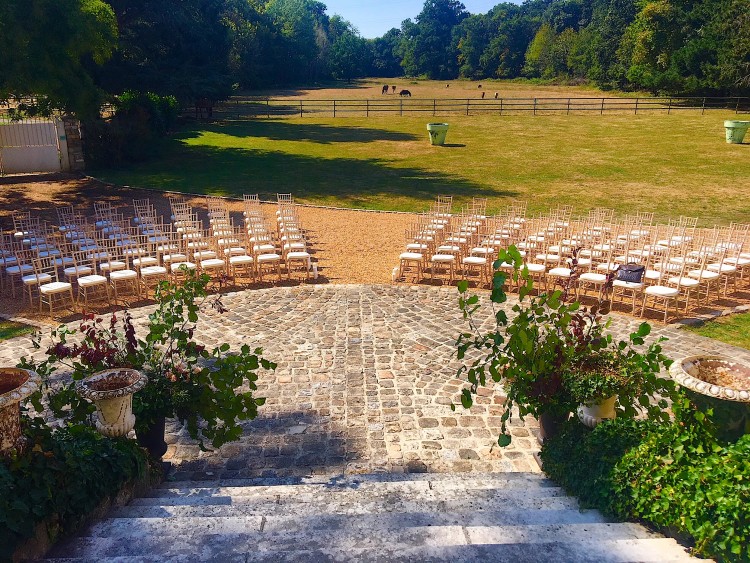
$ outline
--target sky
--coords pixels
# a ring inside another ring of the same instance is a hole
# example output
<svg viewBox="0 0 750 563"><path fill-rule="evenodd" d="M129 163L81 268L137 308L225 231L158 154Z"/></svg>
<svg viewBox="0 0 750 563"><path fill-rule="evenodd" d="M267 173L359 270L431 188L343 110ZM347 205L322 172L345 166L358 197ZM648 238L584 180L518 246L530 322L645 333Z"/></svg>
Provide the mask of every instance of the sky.
<svg viewBox="0 0 750 563"><path fill-rule="evenodd" d="M327 7L328 16L338 14L353 24L364 38L373 38L381 36L393 27L400 28L401 22L408 18L414 19L421 11L425 0L322 0ZM503 0L462 0L468 12L474 14L487 12ZM511 0L518 4L521 0Z"/></svg>

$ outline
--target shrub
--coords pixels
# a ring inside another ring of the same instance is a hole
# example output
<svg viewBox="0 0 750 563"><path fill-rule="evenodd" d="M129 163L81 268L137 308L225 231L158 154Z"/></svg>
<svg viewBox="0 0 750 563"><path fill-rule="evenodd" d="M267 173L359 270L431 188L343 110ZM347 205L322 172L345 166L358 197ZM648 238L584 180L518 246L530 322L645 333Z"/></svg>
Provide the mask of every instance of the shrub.
<svg viewBox="0 0 750 563"><path fill-rule="evenodd" d="M33 536L37 525L53 516L62 531L69 531L104 500L117 494L127 482L144 476L148 469L147 455L134 441L124 438L110 439L83 425L73 425L53 431L43 426L32 426L25 431L31 443L26 453L11 459L0 459L0 560L9 560L14 550L24 541Z"/></svg>
<svg viewBox="0 0 750 563"><path fill-rule="evenodd" d="M114 100L114 115L108 119L89 121L84 124L84 145L87 163L93 166L115 166L130 162L146 160L158 151L159 142L174 125L178 114L178 101L172 96L161 96L148 92L126 91Z"/></svg>
<svg viewBox="0 0 750 563"><path fill-rule="evenodd" d="M561 434L546 441L541 454L546 472L572 494L579 496L584 505L597 508L618 518L642 520L662 529L689 536L695 542L695 553L712 557L720 561L750 561L750 434L731 444L717 440L711 411L701 409L684 397L675 402L676 419L672 422L657 424L646 421L616 420L604 422L591 431L576 423L570 423Z"/></svg>

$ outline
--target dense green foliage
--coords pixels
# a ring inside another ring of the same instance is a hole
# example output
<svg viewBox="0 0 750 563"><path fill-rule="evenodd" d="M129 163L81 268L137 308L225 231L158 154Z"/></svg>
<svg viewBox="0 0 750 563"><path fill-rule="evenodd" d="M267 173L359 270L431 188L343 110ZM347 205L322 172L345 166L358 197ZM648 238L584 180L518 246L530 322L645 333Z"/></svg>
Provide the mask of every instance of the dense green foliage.
<svg viewBox="0 0 750 563"><path fill-rule="evenodd" d="M0 560L9 560L15 548L34 533L38 523L53 517L62 532L69 530L108 497L116 495L124 484L145 475L148 470L147 455L134 441L125 438L111 439L104 437L91 428L80 425L66 427L52 431L44 425L28 427L26 434L30 441L28 451L22 455L7 459L0 459Z"/></svg>
<svg viewBox="0 0 750 563"><path fill-rule="evenodd" d="M591 432L576 421L569 422L561 434L546 441L541 454L546 473L580 499L585 506L594 507L618 518L644 520L659 528L689 536L694 540L696 553L716 558L720 561L750 561L750 433L735 442L726 442L717 438L718 432L710 410L701 410L684 397L675 404L676 421L661 424L619 419L602 423Z"/></svg>
<svg viewBox="0 0 750 563"><path fill-rule="evenodd" d="M746 95L750 90L750 0L526 0L523 4L499 3L486 14L469 14L459 0L426 0L420 14L376 39L364 39L350 23L337 15L329 16L324 3L313 0L70 0L9 0L0 7L0 54L5 62L0 69L0 98L16 95L37 95L42 98L35 110L51 107L65 108L82 116L94 116L104 94L115 96L132 89L172 97L186 103L225 99L234 90L314 82L334 78L349 80L367 75L388 77L403 74L441 79L464 78L479 79L520 77L592 81L604 88L641 89L657 93Z"/></svg>

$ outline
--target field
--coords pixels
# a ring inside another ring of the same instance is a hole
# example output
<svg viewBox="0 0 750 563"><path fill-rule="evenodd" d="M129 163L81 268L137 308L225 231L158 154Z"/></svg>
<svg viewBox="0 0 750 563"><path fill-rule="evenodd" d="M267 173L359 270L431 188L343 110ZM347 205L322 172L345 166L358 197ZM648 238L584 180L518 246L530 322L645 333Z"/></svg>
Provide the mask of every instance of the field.
<svg viewBox="0 0 750 563"><path fill-rule="evenodd" d="M573 115L451 116L446 147L431 147L426 130L427 117L324 118L316 117L230 121L214 124L190 123L165 142L157 158L122 170L102 170L92 172L104 180L123 185L190 192L232 195L255 192L271 198L276 192L291 192L302 202L345 207L424 212L437 194L454 194L460 203L475 197L488 197L490 210L498 210L513 199L527 200L532 213L560 204L572 204L581 212L600 206L611 207L623 214L640 210L653 210L661 221L681 214L700 217L701 225L747 220L750 209L750 144L732 145L724 143L723 119L737 118L734 113L716 110L702 114L698 111L628 115ZM575 88L556 88L560 95L585 92ZM455 90L468 83L452 83Z"/></svg>
<svg viewBox="0 0 750 563"><path fill-rule="evenodd" d="M691 331L706 337L712 338L739 347L750 349L750 314L739 314L726 317L721 317L696 327L686 327Z"/></svg>

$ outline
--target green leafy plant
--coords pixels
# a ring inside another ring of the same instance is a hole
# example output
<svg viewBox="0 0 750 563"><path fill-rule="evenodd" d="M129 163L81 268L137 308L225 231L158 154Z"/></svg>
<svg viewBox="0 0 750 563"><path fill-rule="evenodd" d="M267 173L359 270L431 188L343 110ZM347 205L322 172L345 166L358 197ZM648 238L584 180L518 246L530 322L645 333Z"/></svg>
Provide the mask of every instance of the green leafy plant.
<svg viewBox="0 0 750 563"><path fill-rule="evenodd" d="M719 561L738 562L750 560L750 472L750 435L745 435L733 442L718 440L713 410L692 402L686 395L679 395L673 405L674 421L656 423L646 420L617 419L601 423L592 431L571 421L560 434L545 441L541 453L545 472L571 494L578 496L584 506L594 507L617 518L644 521L668 533L675 534L693 543L695 553L715 558Z"/></svg>
<svg viewBox="0 0 750 563"><path fill-rule="evenodd" d="M651 328L646 322L625 341L615 342L601 313L607 308L601 303L586 309L577 302L567 303L569 286L548 294L532 295L533 283L519 251L513 246L498 253L490 298L495 318L495 328L483 333L473 318L480 305L477 295L467 297L468 283L459 282L459 305L472 330L460 335L457 342L457 357L463 360L471 349L479 356L469 365L459 367L458 377L466 379L470 385L462 390L461 404L469 408L478 389L490 381L503 384L506 394L498 445L507 446L511 440L507 427L515 405L521 417L531 415L538 418L544 413L564 419L581 404L595 402L617 393L619 415L632 418L644 411L653 420L668 419L666 398L674 392L674 382L659 377L660 368L669 366L670 361L663 355L659 340L640 352L636 347L644 345ZM509 278L519 286L519 301L512 309L514 315L511 320L503 309L494 310L494 305L507 302L504 286ZM510 275L499 269L502 264L513 265ZM575 282L575 258L571 283Z"/></svg>
<svg viewBox="0 0 750 563"><path fill-rule="evenodd" d="M264 404L264 399L254 397L258 369L275 369L276 365L263 357L261 348L252 350L246 344L233 353L226 342L210 350L193 340L201 308L210 306L222 312L226 310L218 297L209 299L206 288L210 280L207 275L197 275L185 269L186 280L179 285L164 280L156 289L157 308L148 316L148 329L144 338L138 339L131 315L127 311L119 317L113 314L109 321L91 316L85 318L77 331L62 326L52 332L47 359L39 363L23 358L18 366L36 371L43 376L49 396L48 404L56 416L72 421L85 421L94 408L74 391L74 382L103 369L127 367L143 370L149 377L146 387L134 395L133 408L136 418L136 432L145 430L161 417L176 417L185 424L190 435L204 449L206 440L215 448L242 435L241 421L256 418L258 407ZM49 385L49 376L62 365L71 371L73 382L64 383L53 390ZM43 410L40 393L31 399L38 413ZM41 347L39 336L34 345Z"/></svg>
<svg viewBox="0 0 750 563"><path fill-rule="evenodd" d="M126 483L145 477L149 469L146 453L131 440L106 438L91 428L79 424L53 430L44 425L27 425L25 433L30 443L26 452L9 459L0 459L0 560L10 560L16 547L34 534L37 524L53 519L59 530L65 532L73 528L104 499L116 495Z"/></svg>

